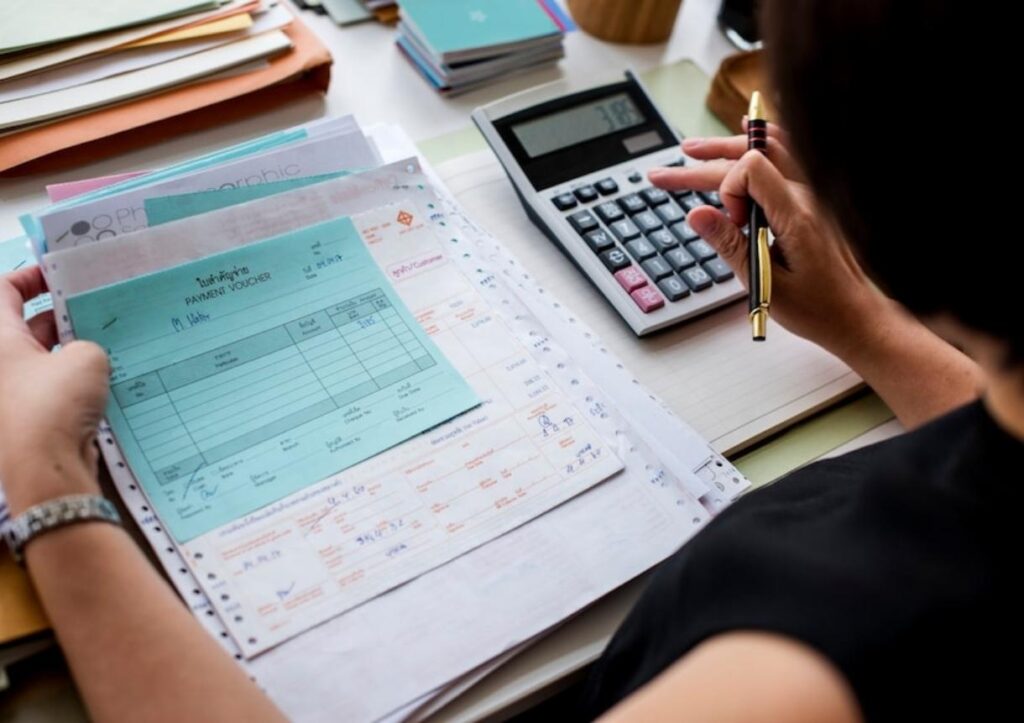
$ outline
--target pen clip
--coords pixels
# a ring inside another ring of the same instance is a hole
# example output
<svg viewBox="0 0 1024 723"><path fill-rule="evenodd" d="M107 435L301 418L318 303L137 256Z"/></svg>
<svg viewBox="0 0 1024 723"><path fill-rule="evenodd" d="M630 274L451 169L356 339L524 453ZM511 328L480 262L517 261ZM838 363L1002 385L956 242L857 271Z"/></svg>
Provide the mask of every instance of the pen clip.
<svg viewBox="0 0 1024 723"><path fill-rule="evenodd" d="M760 298L758 300L760 307L767 309L771 301L771 283L772 279L770 251L768 237L768 231L767 227L763 227L758 230L757 245L757 250L760 276L759 283Z"/></svg>

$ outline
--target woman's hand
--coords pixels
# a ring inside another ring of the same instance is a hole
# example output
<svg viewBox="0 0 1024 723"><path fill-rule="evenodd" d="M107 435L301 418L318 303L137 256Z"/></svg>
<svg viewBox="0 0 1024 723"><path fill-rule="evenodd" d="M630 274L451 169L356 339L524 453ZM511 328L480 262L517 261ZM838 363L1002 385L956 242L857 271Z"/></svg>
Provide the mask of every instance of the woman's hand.
<svg viewBox="0 0 1024 723"><path fill-rule="evenodd" d="M776 239L772 249L772 297L771 316L793 332L817 343L843 357L850 346L861 342L867 325L890 305L865 276L835 225L818 209L812 193L802 181L801 171L786 149L784 132L770 125L767 157L758 151L747 151L746 136L708 139L687 139L682 148L688 155L708 162L685 167L651 170L650 181L668 190L718 190L728 215L708 205L696 209L687 216L690 226L714 247L746 286L748 269L748 241L741 231L749 219L749 198L755 199L763 208Z"/></svg>
<svg viewBox="0 0 1024 723"><path fill-rule="evenodd" d="M0 277L0 477L13 515L35 504L67 494L97 492L96 473L98 457L95 441L99 423L104 413L108 391L109 365L105 352L94 343L74 341L55 353L50 353L57 340L52 311L39 314L26 322L23 318L23 304L45 292L45 282L37 266Z"/></svg>

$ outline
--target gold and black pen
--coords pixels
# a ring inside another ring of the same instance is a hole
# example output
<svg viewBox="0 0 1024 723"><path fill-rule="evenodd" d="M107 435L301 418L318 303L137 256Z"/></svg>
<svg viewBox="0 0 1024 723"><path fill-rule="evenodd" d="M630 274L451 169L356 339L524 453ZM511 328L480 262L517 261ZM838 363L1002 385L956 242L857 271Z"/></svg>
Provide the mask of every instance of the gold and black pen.
<svg viewBox="0 0 1024 723"><path fill-rule="evenodd" d="M765 341L771 294L771 266L768 224L763 210L756 201L751 200L749 228L749 313L754 341ZM767 153L767 123L760 93L756 90L752 95L749 108L747 123L748 149Z"/></svg>

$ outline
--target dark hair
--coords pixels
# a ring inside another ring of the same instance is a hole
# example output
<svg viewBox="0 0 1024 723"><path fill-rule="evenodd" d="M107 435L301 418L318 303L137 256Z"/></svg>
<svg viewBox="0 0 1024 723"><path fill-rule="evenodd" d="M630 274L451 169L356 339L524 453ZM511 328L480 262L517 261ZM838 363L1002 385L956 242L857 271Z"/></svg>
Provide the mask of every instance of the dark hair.
<svg viewBox="0 0 1024 723"><path fill-rule="evenodd" d="M1001 100L1016 91L1014 64L996 62L996 53L1012 54L1012 46L1000 46L996 11L1004 5L964 6L949 0L765 0L761 20L771 80L793 150L821 202L834 216L871 276L889 294L919 316L947 312L969 326L1006 342L1012 362L1024 362L1024 325L1018 318L1024 279L1002 251L1015 229L997 221L1000 212L993 197L998 175L1017 176L1008 162L1010 149L1020 142L1013 131L1015 117L999 109ZM1002 82L986 83L988 75L1005 72ZM1002 127L1005 138L995 140Z"/></svg>

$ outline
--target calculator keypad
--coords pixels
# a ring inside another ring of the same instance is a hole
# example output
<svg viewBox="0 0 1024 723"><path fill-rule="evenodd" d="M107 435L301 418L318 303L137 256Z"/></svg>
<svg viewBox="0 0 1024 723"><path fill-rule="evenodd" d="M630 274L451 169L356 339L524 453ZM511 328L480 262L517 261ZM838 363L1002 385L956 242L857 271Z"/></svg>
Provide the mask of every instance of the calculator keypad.
<svg viewBox="0 0 1024 723"><path fill-rule="evenodd" d="M613 178L606 178L551 198L554 205L565 212L566 219L643 312L648 313L664 306L666 302L676 302L733 278L733 272L708 243L699 237L685 220L689 212L702 205L722 206L716 193L683 191L669 192L651 186L619 195L619 186Z"/></svg>

